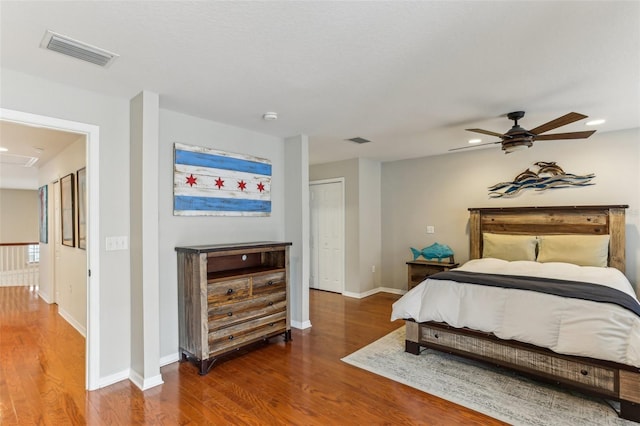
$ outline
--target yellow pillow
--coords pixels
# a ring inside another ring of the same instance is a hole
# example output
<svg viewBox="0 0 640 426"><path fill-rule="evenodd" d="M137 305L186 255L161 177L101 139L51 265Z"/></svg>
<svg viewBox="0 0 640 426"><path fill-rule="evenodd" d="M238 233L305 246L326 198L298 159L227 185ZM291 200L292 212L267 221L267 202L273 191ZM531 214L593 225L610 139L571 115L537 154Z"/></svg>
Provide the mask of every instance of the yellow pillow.
<svg viewBox="0 0 640 426"><path fill-rule="evenodd" d="M537 260L539 262L561 262L570 263L582 266L590 266L607 267L608 261L609 235L547 235L543 236L539 236L539 250Z"/></svg>
<svg viewBox="0 0 640 426"><path fill-rule="evenodd" d="M489 233L483 233L483 258L496 258L509 261L525 260L536 261L536 256L537 236L528 235L495 234Z"/></svg>

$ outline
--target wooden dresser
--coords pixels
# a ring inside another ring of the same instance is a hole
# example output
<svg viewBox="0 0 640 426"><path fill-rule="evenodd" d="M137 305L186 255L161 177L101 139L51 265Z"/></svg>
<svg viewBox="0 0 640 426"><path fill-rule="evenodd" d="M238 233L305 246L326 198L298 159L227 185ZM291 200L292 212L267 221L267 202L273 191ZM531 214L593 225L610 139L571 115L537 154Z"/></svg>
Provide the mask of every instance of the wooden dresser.
<svg viewBox="0 0 640 426"><path fill-rule="evenodd" d="M181 361L190 360L198 366L200 375L206 374L218 358L249 344L267 339L281 333L287 342L291 337L289 293L289 242L251 242L249 243L180 247L176 247L178 266L178 289L179 341Z"/></svg>

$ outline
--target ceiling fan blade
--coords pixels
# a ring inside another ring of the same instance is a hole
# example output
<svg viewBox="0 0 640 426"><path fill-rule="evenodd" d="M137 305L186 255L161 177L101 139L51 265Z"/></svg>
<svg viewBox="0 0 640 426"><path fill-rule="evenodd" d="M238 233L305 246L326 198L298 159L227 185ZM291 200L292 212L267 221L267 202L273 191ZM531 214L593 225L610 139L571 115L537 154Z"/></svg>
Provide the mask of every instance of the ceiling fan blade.
<svg viewBox="0 0 640 426"><path fill-rule="evenodd" d="M499 133L481 129L464 129L468 131L484 134L487 135L494 136L502 138L509 137L507 136Z"/></svg>
<svg viewBox="0 0 640 426"><path fill-rule="evenodd" d="M469 144L471 145L455 148L450 149L447 151L453 151L465 149L473 148L486 145L498 144L502 142L501 141L497 141L495 142L490 142L475 144Z"/></svg>
<svg viewBox="0 0 640 426"><path fill-rule="evenodd" d="M529 132L537 135L554 129L574 122L589 117L578 113L572 112L563 116L541 125L535 128L530 130Z"/></svg>
<svg viewBox="0 0 640 426"><path fill-rule="evenodd" d="M596 130L590 131L573 132L565 133L559 133L555 134L539 135L535 136L534 140L538 141L539 140L552 140L575 139L582 139L590 137Z"/></svg>

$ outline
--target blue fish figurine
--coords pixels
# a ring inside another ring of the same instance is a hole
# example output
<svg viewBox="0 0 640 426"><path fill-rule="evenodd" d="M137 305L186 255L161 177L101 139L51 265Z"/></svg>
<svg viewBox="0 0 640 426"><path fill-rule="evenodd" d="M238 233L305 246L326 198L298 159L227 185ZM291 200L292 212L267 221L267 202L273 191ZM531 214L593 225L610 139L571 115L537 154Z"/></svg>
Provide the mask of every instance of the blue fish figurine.
<svg viewBox="0 0 640 426"><path fill-rule="evenodd" d="M452 249L446 245L440 244L436 242L430 246L422 249L421 254L426 260L432 259L436 259L441 260L439 259L447 258L454 255Z"/></svg>
<svg viewBox="0 0 640 426"><path fill-rule="evenodd" d="M422 251L411 247L410 249L414 257L413 256L413 260L419 259L417 258L421 255Z"/></svg>

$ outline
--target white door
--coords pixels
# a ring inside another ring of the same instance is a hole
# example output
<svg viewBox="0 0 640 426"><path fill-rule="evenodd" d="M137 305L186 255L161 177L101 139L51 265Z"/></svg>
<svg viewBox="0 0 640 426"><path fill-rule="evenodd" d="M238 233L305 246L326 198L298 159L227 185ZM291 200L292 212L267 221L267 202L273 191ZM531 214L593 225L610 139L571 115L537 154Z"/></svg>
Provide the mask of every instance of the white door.
<svg viewBox="0 0 640 426"><path fill-rule="evenodd" d="M311 234L310 239L311 244L310 287L317 289L340 293L344 291L344 189L344 184L343 180L310 182L310 230Z"/></svg>

